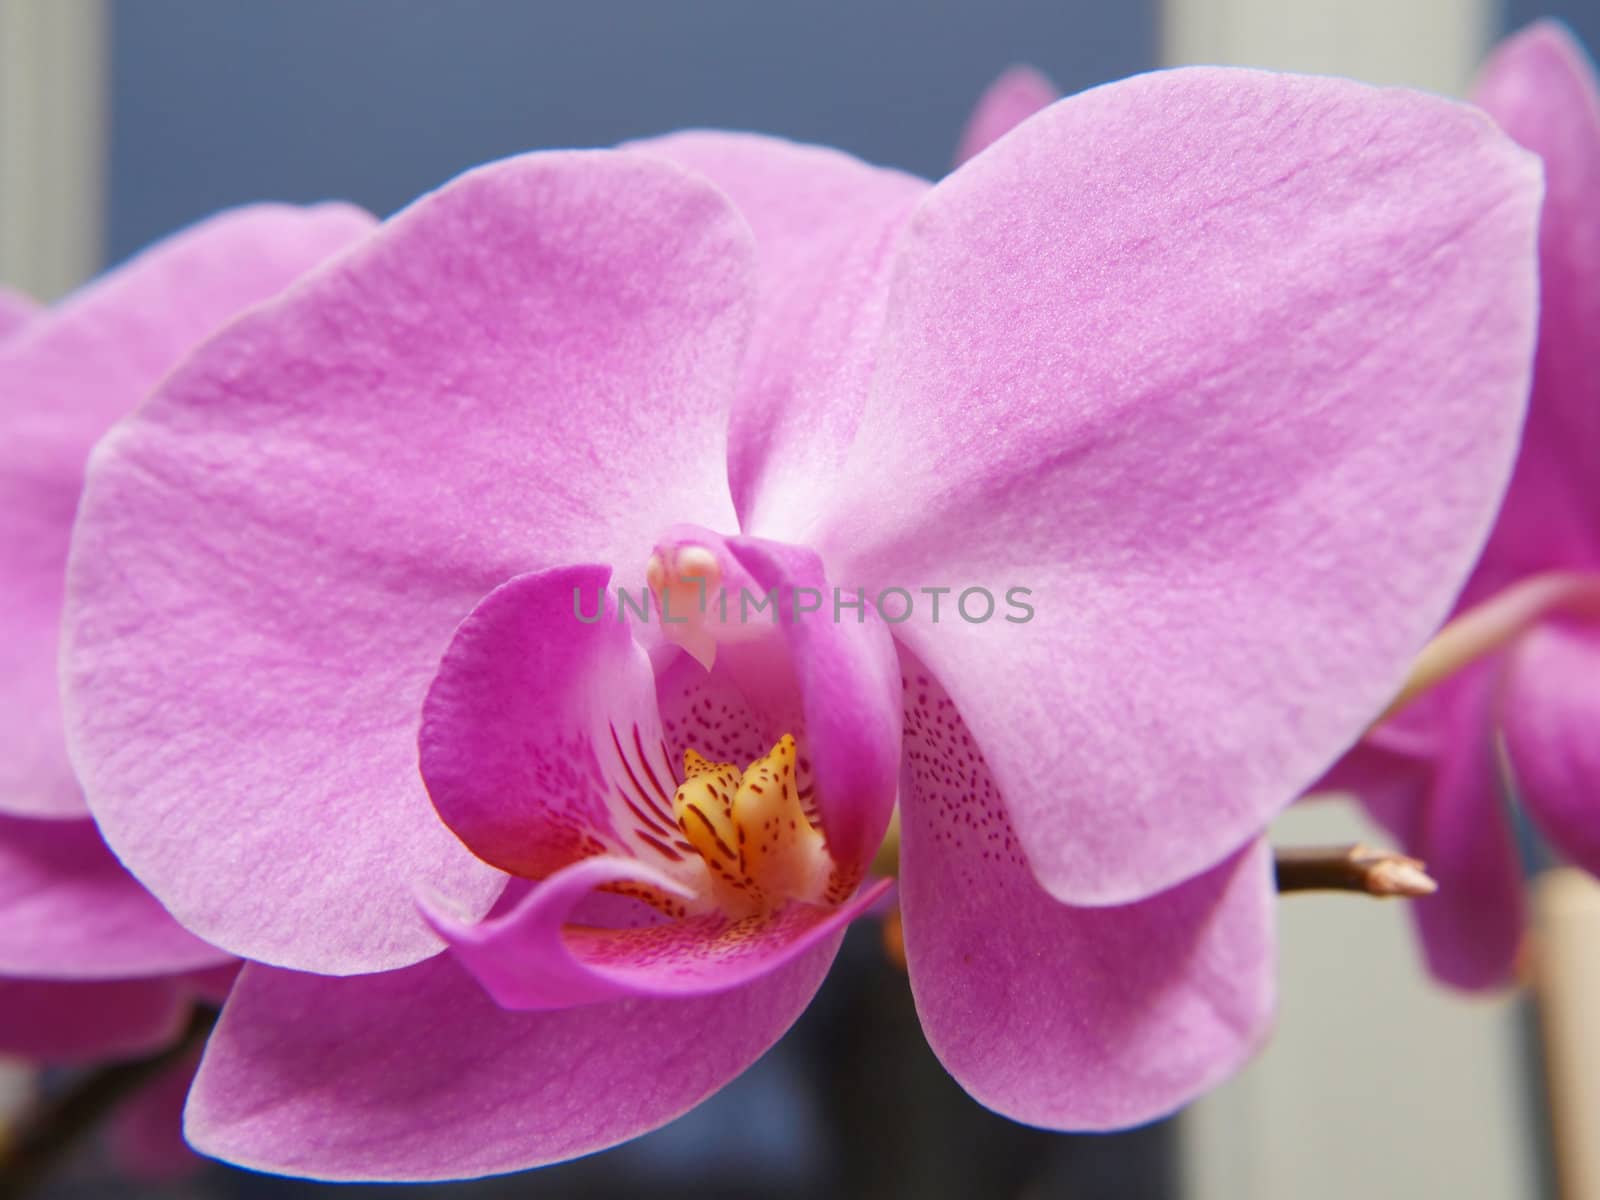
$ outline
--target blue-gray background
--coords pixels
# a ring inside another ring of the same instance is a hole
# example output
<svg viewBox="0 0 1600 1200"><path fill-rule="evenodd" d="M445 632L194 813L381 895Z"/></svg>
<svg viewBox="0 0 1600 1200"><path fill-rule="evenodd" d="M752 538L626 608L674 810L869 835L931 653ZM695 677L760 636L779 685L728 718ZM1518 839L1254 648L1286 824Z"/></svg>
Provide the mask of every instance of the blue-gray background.
<svg viewBox="0 0 1600 1200"><path fill-rule="evenodd" d="M1158 0L700 0L688 4L658 0L271 0L118 0L114 5L112 164L108 248L113 261L209 210L253 199L350 199L385 214L470 164L533 147L608 145L628 137L696 125L751 128L840 146L867 158L933 176L945 169L960 125L981 88L1006 64L1031 61L1069 91L1149 68L1156 60ZM1600 0L1505 0L1506 29L1548 13L1565 18L1590 47L1600 46Z"/></svg>
<svg viewBox="0 0 1600 1200"><path fill-rule="evenodd" d="M1031 60L1069 90L1133 73L1155 62L1155 0L794 0L708 0L691 4L652 0L271 0L117 0L114 7L112 160L109 250L114 260L207 211L246 200L345 198L385 214L471 164L534 147L595 146L692 125L750 128L840 146L869 159L932 175L946 169L960 126L980 89L1009 62Z"/></svg>

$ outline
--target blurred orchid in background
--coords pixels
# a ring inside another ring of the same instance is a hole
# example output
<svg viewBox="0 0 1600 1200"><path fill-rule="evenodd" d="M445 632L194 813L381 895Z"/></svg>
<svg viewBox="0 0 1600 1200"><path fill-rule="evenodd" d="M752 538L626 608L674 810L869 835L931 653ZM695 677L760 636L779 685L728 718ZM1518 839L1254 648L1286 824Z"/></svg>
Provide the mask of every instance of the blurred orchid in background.
<svg viewBox="0 0 1600 1200"><path fill-rule="evenodd" d="M958 141L955 165L963 164L1029 117L1059 99L1059 92L1048 78L1031 66L1016 65L1003 72L981 95Z"/></svg>
<svg viewBox="0 0 1600 1200"><path fill-rule="evenodd" d="M1271 881L1260 829L1359 735L1445 614L1488 528L1516 446L1533 337L1536 164L1470 109L1415 93L1261 72L1199 69L1136 77L1045 108L935 187L825 150L744 135L687 134L613 151L524 155L466 173L197 349L96 452L73 546L65 632L69 734L92 810L117 854L191 932L247 960L189 1099L188 1133L199 1149L248 1166L333 1178L441 1178L512 1170L596 1150L665 1122L741 1071L788 1027L824 973L899 791L904 927L912 988L930 1044L974 1097L1010 1117L1055 1128L1113 1128L1165 1113L1233 1070L1260 1041L1271 1012ZM1028 587L1038 612L1029 623L819 615L770 628L698 619L687 628L579 620L573 600L609 583L665 600L691 581L859 596Z"/></svg>
<svg viewBox="0 0 1600 1200"><path fill-rule="evenodd" d="M0 499L0 577L4 603L0 652L0 1052L45 1064L83 1064L154 1054L178 1040L196 1002L220 1004L234 971L233 958L184 930L111 854L93 824L66 754L56 680L56 651L69 538L90 448L194 345L234 315L271 295L371 223L353 210L260 207L228 214L183 232L47 310L1 296L0 300ZM140 1157L150 1139L135 1133L146 1106L133 1108L123 1141L128 1158ZM194 1061L181 1065L178 1082L158 1085L181 1096ZM176 1139L176 1110L168 1103L168 1145ZM144 1155L151 1168L170 1155Z"/></svg>
<svg viewBox="0 0 1600 1200"><path fill-rule="evenodd" d="M1522 874L1505 807L1509 791L1556 850L1591 872L1600 871L1600 401L1600 94L1592 63L1561 26L1545 21L1507 40L1486 64L1473 97L1516 140L1543 158L1547 185L1540 232L1541 315L1533 393L1515 473L1494 531L1446 629L1420 670L1435 683L1370 735L1320 786L1358 793L1374 817L1428 863L1440 893L1414 907L1430 968L1444 982L1470 989L1504 984L1511 979L1524 924Z"/></svg>

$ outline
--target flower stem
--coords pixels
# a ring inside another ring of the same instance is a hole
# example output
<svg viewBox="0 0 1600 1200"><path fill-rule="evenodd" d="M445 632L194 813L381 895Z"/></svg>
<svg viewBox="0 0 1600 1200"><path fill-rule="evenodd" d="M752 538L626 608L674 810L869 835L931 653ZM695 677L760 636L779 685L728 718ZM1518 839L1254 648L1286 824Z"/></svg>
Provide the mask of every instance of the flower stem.
<svg viewBox="0 0 1600 1200"><path fill-rule="evenodd" d="M147 1058L113 1064L92 1071L59 1095L43 1098L10 1129L0 1130L0 1200L19 1200L44 1178L61 1157L133 1093L203 1043L218 1018L216 1009L196 1006L181 1036L166 1048Z"/></svg>
<svg viewBox="0 0 1600 1200"><path fill-rule="evenodd" d="M1380 725L1428 690L1479 659L1499 649L1540 620L1558 614L1600 621L1600 575L1592 572L1551 572L1522 579L1449 622L1423 649L1399 694L1373 724Z"/></svg>
<svg viewBox="0 0 1600 1200"><path fill-rule="evenodd" d="M1417 859L1358 843L1340 847L1283 847L1274 849L1277 889L1280 893L1320 890L1348 891L1377 897L1418 897L1434 894L1438 884L1425 872L1425 864Z"/></svg>

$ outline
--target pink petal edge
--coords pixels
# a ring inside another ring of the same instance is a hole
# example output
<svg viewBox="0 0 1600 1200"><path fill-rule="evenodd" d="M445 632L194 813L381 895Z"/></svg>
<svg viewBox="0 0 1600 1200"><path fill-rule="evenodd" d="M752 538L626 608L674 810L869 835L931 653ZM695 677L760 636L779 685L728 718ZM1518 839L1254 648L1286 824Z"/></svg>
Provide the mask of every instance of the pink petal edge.
<svg viewBox="0 0 1600 1200"><path fill-rule="evenodd" d="M57 674L57 649L69 539L91 447L198 343L240 312L276 294L299 275L368 232L374 218L346 205L305 208L259 204L218 215L173 235L36 316L0 346L0 679L0 812L39 817L82 817L88 812L65 751Z"/></svg>
<svg viewBox="0 0 1600 1200"><path fill-rule="evenodd" d="M1111 906L1160 892L1232 855L1347 748L1398 687L1418 650L1442 621L1488 529L1516 446L1534 331L1538 165L1475 110L1430 96L1321 78L1202 67L1143 76L1073 96L1040 113L932 189L903 235L875 388L847 469L828 489L834 506L814 542L840 584L948 589L940 625L924 616L896 627L896 637L945 682L991 766L1040 884L1065 902ZM962 590L981 587L995 598L993 619L971 623L952 611ZM1032 619L1008 623L1007 592L1031 588Z"/></svg>
<svg viewBox="0 0 1600 1200"><path fill-rule="evenodd" d="M64 674L74 760L109 844L187 927L244 958L336 974L393 968L436 953L440 942L414 910L414 890L428 886L468 912L486 912L504 884L440 823L417 774L415 737L423 697L455 625L497 584L530 569L589 556L619 563L619 582L641 579L654 534L674 519L726 526L733 516L725 479L725 423L748 322L750 231L716 191L681 169L637 154L602 151L529 154L472 170L389 220L358 248L206 343L98 451L89 476L69 571Z"/></svg>
<svg viewBox="0 0 1600 1200"><path fill-rule="evenodd" d="M745 1069L781 1036L812 997L837 949L838 936L765 978L731 991L689 999L634 999L545 1013L506 1013L448 955L401 970L340 980L248 965L209 1044L186 1109L186 1135L198 1151L250 1169L328 1180L386 1181L464 1179L531 1168L597 1151L658 1127L697 1104Z"/></svg>
<svg viewBox="0 0 1600 1200"><path fill-rule="evenodd" d="M183 972L221 964L230 956L184 930L111 854L91 820L46 820L0 816L0 974L58 980L118 979Z"/></svg>
<svg viewBox="0 0 1600 1200"><path fill-rule="evenodd" d="M1600 630L1592 625L1553 623L1527 633L1509 654L1497 709L1518 797L1541 832L1563 856L1590 872L1600 876Z"/></svg>
<svg viewBox="0 0 1600 1200"><path fill-rule="evenodd" d="M1171 1112L1237 1070L1265 1040L1273 1009L1274 905L1270 848L1260 840L1225 863L1169 892L1126 907L1078 908L1057 901L1037 885L1006 816L1006 806L960 715L936 680L913 662L907 662L907 766L903 806L901 903L911 984L925 1035L945 1067L979 1103L1015 1120L1056 1130L1102 1130L1131 1126Z"/></svg>
<svg viewBox="0 0 1600 1200"><path fill-rule="evenodd" d="M1493 534L1462 601L1472 605L1527 574L1554 569L1600 568L1600 402L1600 353L1595 350L1593 331L1600 326L1600 191L1600 81L1582 49L1559 24L1543 20L1501 43L1486 65L1472 96L1512 137L1542 158L1546 182L1539 233L1540 328L1531 404L1513 478Z"/></svg>

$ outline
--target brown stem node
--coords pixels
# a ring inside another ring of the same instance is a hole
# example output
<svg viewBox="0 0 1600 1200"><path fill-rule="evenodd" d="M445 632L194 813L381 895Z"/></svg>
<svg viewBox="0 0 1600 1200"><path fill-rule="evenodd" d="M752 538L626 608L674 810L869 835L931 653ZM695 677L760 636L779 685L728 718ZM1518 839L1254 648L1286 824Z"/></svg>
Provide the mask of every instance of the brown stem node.
<svg viewBox="0 0 1600 1200"><path fill-rule="evenodd" d="M1339 847L1281 847L1275 849L1276 884L1280 893L1322 890L1353 892L1376 897L1420 897L1434 894L1438 885L1427 873L1422 860L1358 843Z"/></svg>

